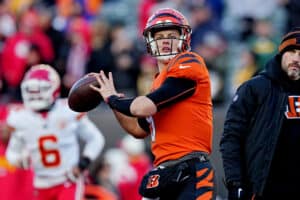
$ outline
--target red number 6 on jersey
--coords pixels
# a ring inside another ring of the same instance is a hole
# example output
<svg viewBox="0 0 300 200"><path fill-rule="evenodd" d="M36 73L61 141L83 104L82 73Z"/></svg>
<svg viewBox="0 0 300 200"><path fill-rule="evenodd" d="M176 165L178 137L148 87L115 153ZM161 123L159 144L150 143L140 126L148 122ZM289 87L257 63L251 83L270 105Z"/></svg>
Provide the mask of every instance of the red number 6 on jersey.
<svg viewBox="0 0 300 200"><path fill-rule="evenodd" d="M58 150L56 149L47 149L45 144L50 142L55 143L57 142L57 138L53 135L49 135L47 136L43 136L39 138L39 148L42 160L43 165L47 167L52 167L56 166L60 164L60 154Z"/></svg>

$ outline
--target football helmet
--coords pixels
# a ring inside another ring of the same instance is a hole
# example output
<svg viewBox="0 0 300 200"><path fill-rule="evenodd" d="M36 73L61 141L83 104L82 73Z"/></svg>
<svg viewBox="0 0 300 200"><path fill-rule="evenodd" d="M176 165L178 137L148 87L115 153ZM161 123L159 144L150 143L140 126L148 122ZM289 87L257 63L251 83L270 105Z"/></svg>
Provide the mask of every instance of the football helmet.
<svg viewBox="0 0 300 200"><path fill-rule="evenodd" d="M58 74L50 65L43 64L33 65L25 75L23 80L21 84L21 92L23 100L25 106L33 110L38 111L48 109L55 101L59 97L60 93L60 87L61 83L60 78Z"/></svg>
<svg viewBox="0 0 300 200"><path fill-rule="evenodd" d="M147 50L150 54L158 59L168 60L173 57L178 53L190 50L190 43L192 30L187 20L182 13L174 9L168 8L160 9L151 16L149 18L147 22L144 30L143 35L146 41L147 46ZM154 38L154 33L163 30L168 30L173 29L179 30L180 34L179 43L178 42L177 52L171 52L168 54L161 54L158 49L157 42Z"/></svg>

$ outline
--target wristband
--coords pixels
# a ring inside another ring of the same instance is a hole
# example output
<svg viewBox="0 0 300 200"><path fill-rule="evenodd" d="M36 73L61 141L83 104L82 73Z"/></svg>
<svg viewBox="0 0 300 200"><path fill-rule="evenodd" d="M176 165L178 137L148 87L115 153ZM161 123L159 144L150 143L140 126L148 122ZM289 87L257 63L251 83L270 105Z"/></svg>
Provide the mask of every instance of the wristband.
<svg viewBox="0 0 300 200"><path fill-rule="evenodd" d="M131 114L130 107L130 106L134 98L123 98L119 97L116 95L112 95L107 98L107 102L111 109L117 110L119 112L128 116L134 116Z"/></svg>
<svg viewBox="0 0 300 200"><path fill-rule="evenodd" d="M116 105L114 104L116 104L116 100L119 100L121 98L116 95L112 95L108 97L107 100L107 104L113 109L115 109Z"/></svg>
<svg viewBox="0 0 300 200"><path fill-rule="evenodd" d="M86 157L82 157L79 162L78 164L78 168L79 166L80 171L83 171L88 168L91 162L91 160L90 159Z"/></svg>

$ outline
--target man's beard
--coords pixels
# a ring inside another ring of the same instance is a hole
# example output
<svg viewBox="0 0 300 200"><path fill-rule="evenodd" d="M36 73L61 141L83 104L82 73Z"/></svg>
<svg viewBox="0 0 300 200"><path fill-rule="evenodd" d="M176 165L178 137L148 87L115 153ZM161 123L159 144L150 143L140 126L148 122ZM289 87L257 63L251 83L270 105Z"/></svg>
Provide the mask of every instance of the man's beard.
<svg viewBox="0 0 300 200"><path fill-rule="evenodd" d="M300 78L300 70L298 67L298 70L290 69L289 68L287 74L290 79L293 80L299 80Z"/></svg>

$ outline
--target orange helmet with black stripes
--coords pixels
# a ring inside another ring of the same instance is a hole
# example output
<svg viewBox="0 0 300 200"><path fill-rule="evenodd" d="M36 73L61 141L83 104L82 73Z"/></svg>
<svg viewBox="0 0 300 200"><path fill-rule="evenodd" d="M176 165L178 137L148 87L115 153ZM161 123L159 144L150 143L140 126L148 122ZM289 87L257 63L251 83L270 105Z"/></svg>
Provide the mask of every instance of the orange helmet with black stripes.
<svg viewBox="0 0 300 200"><path fill-rule="evenodd" d="M191 30L191 28L187 20L183 14L178 11L174 9L168 8L162 8L164 9L160 9L151 16L149 18L144 29L143 34L147 44L147 51L153 56L162 56L158 50L157 43L153 36L155 32L163 30L175 29L179 31L180 35L178 46L178 52L174 53L172 52L171 51L169 55L175 55L181 52L187 51L190 50Z"/></svg>

